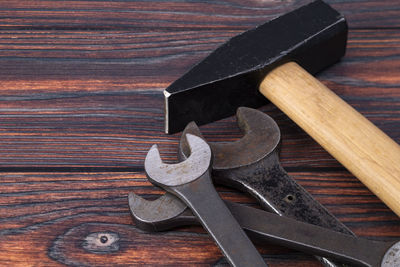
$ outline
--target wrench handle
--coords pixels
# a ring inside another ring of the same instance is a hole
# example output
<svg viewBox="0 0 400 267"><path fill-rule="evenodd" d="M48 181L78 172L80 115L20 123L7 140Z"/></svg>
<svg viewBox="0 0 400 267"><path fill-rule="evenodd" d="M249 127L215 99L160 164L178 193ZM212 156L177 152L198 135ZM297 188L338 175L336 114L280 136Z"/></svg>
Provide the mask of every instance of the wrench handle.
<svg viewBox="0 0 400 267"><path fill-rule="evenodd" d="M317 201L285 171L279 163L278 151L276 150L267 157L263 159L261 164L258 164L258 168L236 169L229 172L221 172L215 171L214 180L221 184L228 185L242 191L247 192L257 199L264 209L279 215L287 217L340 232L345 234L354 235L351 231ZM328 259L315 256L325 267L337 267L342 265Z"/></svg>
<svg viewBox="0 0 400 267"><path fill-rule="evenodd" d="M389 264L399 260L400 254L400 243L374 241L341 233L281 216L278 216L261 210L232 203L228 203L230 210L240 224L252 238L254 240L269 242L313 254L335 259L347 263L359 266L374 267L393 267L397 265Z"/></svg>
<svg viewBox="0 0 400 267"><path fill-rule="evenodd" d="M277 214L330 229L347 234L354 234L320 203L316 200L283 169L279 162L278 152L274 150L268 157L264 158L257 168L252 168L231 170L229 173L223 171L214 171L214 180L218 183L231 186L241 191L247 192L257 199L264 209Z"/></svg>
<svg viewBox="0 0 400 267"><path fill-rule="evenodd" d="M296 63L289 62L274 69L265 77L260 86L260 92L286 114L312 137L344 166L362 182L400 217L400 169L399 165L400 159L400 146L368 120L334 93L308 73Z"/></svg>
<svg viewBox="0 0 400 267"><path fill-rule="evenodd" d="M212 183L208 172L205 175L190 183L174 187L170 187L170 190L189 206L194 214L200 221L202 225L211 236L219 247L229 263L233 266L267 266L265 262L243 230L219 196Z"/></svg>

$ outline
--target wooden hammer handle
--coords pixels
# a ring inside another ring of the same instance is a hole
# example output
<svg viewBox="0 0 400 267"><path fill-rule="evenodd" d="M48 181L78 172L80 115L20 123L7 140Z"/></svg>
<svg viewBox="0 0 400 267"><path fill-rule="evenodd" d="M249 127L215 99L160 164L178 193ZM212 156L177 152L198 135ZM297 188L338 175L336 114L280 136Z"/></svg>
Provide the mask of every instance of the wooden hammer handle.
<svg viewBox="0 0 400 267"><path fill-rule="evenodd" d="M303 129L364 184L400 217L400 146L343 100L294 62L290 62L276 68L265 77L260 86L260 92L278 107Z"/></svg>

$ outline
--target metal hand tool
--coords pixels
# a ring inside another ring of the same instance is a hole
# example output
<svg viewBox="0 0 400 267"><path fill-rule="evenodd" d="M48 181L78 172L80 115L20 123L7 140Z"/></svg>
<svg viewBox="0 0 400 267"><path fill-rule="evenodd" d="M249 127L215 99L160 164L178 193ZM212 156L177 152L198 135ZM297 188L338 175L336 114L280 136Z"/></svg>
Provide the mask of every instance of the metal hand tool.
<svg viewBox="0 0 400 267"><path fill-rule="evenodd" d="M231 115L238 106L258 107L266 103L263 95L293 120L396 213L400 216L400 146L377 127L310 74L314 74L335 63L345 54L348 28L344 17L323 1L315 1L234 37L214 51L171 85L164 91L165 101L165 125L167 134L179 131L190 121L203 124Z"/></svg>
<svg viewBox="0 0 400 267"><path fill-rule="evenodd" d="M240 107L237 111L237 116L238 125L244 133L243 137L235 142L225 143L218 143L208 142L213 154L212 174L214 182L223 185L230 186L239 190L249 193L257 199L263 208L277 214L337 231L347 234L354 234L317 201L286 172L279 163L279 146L281 137L279 128L273 119L266 114L255 109ZM179 146L179 158L184 159L189 152L187 143L184 136L189 133L203 138L199 129L193 121L186 126L181 138ZM327 267L337 266L333 262L327 259L317 257Z"/></svg>
<svg viewBox="0 0 400 267"><path fill-rule="evenodd" d="M148 179L153 183L172 193L181 199L192 211L220 248L228 261L233 266L266 266L264 261L231 213L229 211L213 187L210 176L211 160L212 156L210 148L205 141L196 136L188 134L187 139L190 151L190 155L185 161L175 164L166 164L162 162L157 146L153 145L146 156L145 163L145 169Z"/></svg>
<svg viewBox="0 0 400 267"><path fill-rule="evenodd" d="M313 225L304 223L285 217L280 216L257 209L227 201L224 202L241 226L253 240L274 243L315 255L325 256L342 262L359 266L378 267L396 267L400 266L400 242L379 242L347 235ZM148 201L132 193L129 196L129 204L132 215L138 227L150 231L158 231L167 230L178 226L198 224L198 221L185 204L171 194L167 193L153 201Z"/></svg>

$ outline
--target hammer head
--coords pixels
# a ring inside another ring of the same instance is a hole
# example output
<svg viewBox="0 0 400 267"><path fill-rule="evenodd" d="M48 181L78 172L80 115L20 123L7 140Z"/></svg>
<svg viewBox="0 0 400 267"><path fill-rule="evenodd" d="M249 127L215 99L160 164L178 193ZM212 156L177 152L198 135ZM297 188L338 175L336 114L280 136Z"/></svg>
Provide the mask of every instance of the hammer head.
<svg viewBox="0 0 400 267"><path fill-rule="evenodd" d="M237 36L221 46L164 90L165 100L165 133L174 133L182 130L188 122L193 121L200 125L232 115L239 106L258 107L267 103L265 98L258 92L258 86L268 72L278 66L290 61L295 61L310 73L314 74L335 63L344 55L347 41L347 24L345 18L323 1L316 1L309 4Z"/></svg>

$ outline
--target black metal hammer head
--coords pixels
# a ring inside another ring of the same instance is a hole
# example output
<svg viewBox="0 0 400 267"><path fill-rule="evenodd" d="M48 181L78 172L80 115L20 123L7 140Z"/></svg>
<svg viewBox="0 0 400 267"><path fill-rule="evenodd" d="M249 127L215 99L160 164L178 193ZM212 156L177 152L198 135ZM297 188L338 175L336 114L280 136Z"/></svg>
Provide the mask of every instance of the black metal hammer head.
<svg viewBox="0 0 400 267"><path fill-rule="evenodd" d="M193 121L200 125L232 115L239 106L258 107L266 103L265 99L258 91L258 87L261 81L269 71L282 64L291 61L295 61L310 73L314 74L335 63L344 55L347 41L347 24L345 18L323 1L316 1L309 4L232 38L228 42L221 46L164 90L165 100L165 133L174 133L182 130L188 122Z"/></svg>
<svg viewBox="0 0 400 267"><path fill-rule="evenodd" d="M269 156L274 152L278 151L281 138L279 127L273 119L263 112L254 109L243 107L239 107L236 114L238 125L244 134L242 138L234 142L214 143L209 141L208 143L213 153L213 171L230 170L253 165ZM183 160L190 155L190 149L186 137L187 134L192 134L203 138L199 129L195 123L191 122L186 127L182 135L180 143L179 156L180 160Z"/></svg>

